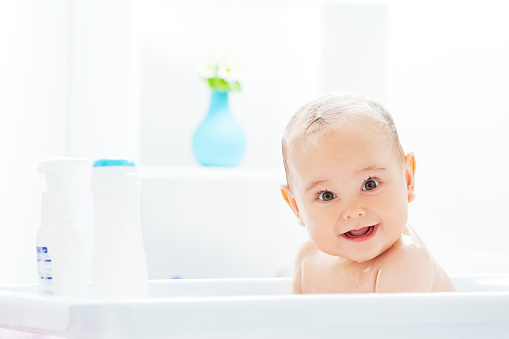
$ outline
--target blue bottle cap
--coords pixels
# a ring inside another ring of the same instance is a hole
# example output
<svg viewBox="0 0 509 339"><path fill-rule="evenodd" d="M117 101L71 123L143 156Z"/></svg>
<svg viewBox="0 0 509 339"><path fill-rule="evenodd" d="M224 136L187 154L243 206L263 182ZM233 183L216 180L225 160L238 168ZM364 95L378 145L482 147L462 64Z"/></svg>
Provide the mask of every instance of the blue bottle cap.
<svg viewBox="0 0 509 339"><path fill-rule="evenodd" d="M100 159L95 161L92 167L98 167L117 166L135 166L135 165L134 161L130 161L123 159Z"/></svg>

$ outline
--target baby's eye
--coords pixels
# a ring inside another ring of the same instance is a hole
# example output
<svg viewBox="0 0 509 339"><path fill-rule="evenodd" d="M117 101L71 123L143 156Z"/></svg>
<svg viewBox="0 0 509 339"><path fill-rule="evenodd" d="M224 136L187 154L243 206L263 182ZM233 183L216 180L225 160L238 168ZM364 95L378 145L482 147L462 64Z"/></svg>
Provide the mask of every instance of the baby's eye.
<svg viewBox="0 0 509 339"><path fill-rule="evenodd" d="M363 190L367 191L372 190L373 190L378 187L379 183L379 182L377 179L371 178L365 182L363 186Z"/></svg>
<svg viewBox="0 0 509 339"><path fill-rule="evenodd" d="M328 191L324 191L324 192L319 193L318 198L323 201L329 201L335 198L336 197L334 193Z"/></svg>

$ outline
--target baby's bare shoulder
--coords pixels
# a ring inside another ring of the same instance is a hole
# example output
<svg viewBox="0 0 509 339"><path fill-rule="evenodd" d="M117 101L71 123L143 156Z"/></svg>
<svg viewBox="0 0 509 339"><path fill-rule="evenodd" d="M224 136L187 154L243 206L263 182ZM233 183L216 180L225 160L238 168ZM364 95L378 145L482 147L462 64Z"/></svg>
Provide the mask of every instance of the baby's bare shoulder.
<svg viewBox="0 0 509 339"><path fill-rule="evenodd" d="M297 258L297 261L301 261L306 257L313 254L318 250L314 244L310 240L306 240L302 246L300 247Z"/></svg>
<svg viewBox="0 0 509 339"><path fill-rule="evenodd" d="M298 252L294 268L294 278L293 282L292 291L294 293L303 294L302 283L302 264L306 257L307 257L313 252L313 248L316 248L313 243L308 239L301 247Z"/></svg>
<svg viewBox="0 0 509 339"><path fill-rule="evenodd" d="M303 262L309 257L313 255L317 252L317 249L315 245L309 240L307 240L300 248L297 255L295 263L295 271L298 272L302 269Z"/></svg>
<svg viewBox="0 0 509 339"><path fill-rule="evenodd" d="M392 261L400 263L409 262L409 263L418 262L432 262L433 260L432 256L422 241L414 241L410 242L398 242L395 244L384 253L383 262L390 262Z"/></svg>
<svg viewBox="0 0 509 339"><path fill-rule="evenodd" d="M425 247L416 244L408 245L400 244L392 247L384 253L382 258L380 258L380 267L376 283L376 292L431 292L436 275L436 264L433 258Z"/></svg>

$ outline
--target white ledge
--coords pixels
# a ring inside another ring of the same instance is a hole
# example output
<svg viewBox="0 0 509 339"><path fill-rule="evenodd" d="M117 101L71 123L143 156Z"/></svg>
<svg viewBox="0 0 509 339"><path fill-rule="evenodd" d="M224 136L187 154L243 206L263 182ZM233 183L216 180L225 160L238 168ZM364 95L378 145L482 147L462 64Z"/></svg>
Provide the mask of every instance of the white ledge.
<svg viewBox="0 0 509 339"><path fill-rule="evenodd" d="M185 166L140 166L139 171L140 177L143 179L186 179L219 180L277 180L282 182L285 178L283 170L268 168L259 168L231 167L215 167L193 166L183 167Z"/></svg>

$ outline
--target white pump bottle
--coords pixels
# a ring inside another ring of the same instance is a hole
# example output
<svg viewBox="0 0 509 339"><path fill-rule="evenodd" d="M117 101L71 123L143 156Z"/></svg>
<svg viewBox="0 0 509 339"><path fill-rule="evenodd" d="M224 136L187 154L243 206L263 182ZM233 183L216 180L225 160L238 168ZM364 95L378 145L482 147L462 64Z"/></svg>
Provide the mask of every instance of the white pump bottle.
<svg viewBox="0 0 509 339"><path fill-rule="evenodd" d="M42 195L42 203L41 226L37 235L37 249L39 280L39 292L43 295L61 295L75 297L88 297L88 283L86 255L83 231L77 222L74 199L69 186L69 177L76 166L87 164L89 160L78 158L50 158L41 162L37 172L46 175L47 189Z"/></svg>
<svg viewBox="0 0 509 339"><path fill-rule="evenodd" d="M141 228L139 207L140 181L134 162L123 159L101 159L94 162L91 174L91 188L94 200L95 218L93 260L91 279L92 283L91 288L92 298L141 298L148 297L149 292L147 267Z"/></svg>

